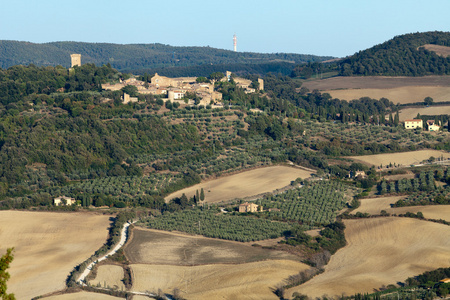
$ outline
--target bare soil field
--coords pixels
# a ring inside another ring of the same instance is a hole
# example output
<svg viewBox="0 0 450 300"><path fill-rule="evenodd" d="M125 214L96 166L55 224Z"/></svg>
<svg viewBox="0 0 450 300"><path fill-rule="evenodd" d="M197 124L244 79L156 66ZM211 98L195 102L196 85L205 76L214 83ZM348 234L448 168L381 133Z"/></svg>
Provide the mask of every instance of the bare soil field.
<svg viewBox="0 0 450 300"><path fill-rule="evenodd" d="M313 297L317 297L327 294L331 296L337 295L370 292L384 285L402 282L409 277L442 267L450 267L450 226L408 218L388 217L371 219L349 220L345 221L346 228L345 232L348 245L341 249L332 257L324 272L302 285L288 290L288 297L295 291Z"/></svg>
<svg viewBox="0 0 450 300"><path fill-rule="evenodd" d="M381 166L379 165L383 164L383 166L387 165L391 163L401 164L403 166L408 166L412 164L417 164L423 161L428 159L432 156L436 158L442 156L448 159L450 158L450 153L442 151L434 150L418 150L420 151L415 151L396 153L390 153L373 155L357 156L352 156L346 157L370 165Z"/></svg>
<svg viewBox="0 0 450 300"><path fill-rule="evenodd" d="M43 298L43 299L50 300L115 300L122 299L124 298L115 297L99 293L79 292L78 293L74 293L58 295ZM149 299L148 297L145 299Z"/></svg>
<svg viewBox="0 0 450 300"><path fill-rule="evenodd" d="M109 216L81 213L60 213L17 211L0 211L0 253L4 254L7 248L15 246L14 259L9 270L11 277L8 283L8 291L15 294L17 299L30 299L37 296L64 289L67 277L74 267L92 255L106 240L110 223Z"/></svg>
<svg viewBox="0 0 450 300"><path fill-rule="evenodd" d="M415 175L413 172L409 171L407 173L403 174L391 175L383 176L384 179L390 181L400 180L405 178L406 179L412 179L416 176Z"/></svg>
<svg viewBox="0 0 450 300"><path fill-rule="evenodd" d="M440 87L450 87L450 76L435 76L413 77L400 77L378 76L368 76L354 77L342 76L340 77L334 77L321 80L316 80L304 82L302 85L310 90L318 89L320 91L344 89L392 89L402 87Z"/></svg>
<svg viewBox="0 0 450 300"><path fill-rule="evenodd" d="M166 202L176 197L181 197L183 193L188 197L193 197L198 189L199 193L202 187L204 190L206 203L215 203L232 200L238 198L243 198L259 194L273 191L286 186L299 177L304 178L310 177L311 172L296 168L284 166L274 166L263 168L255 169L205 182L178 191L169 195L165 198Z"/></svg>
<svg viewBox="0 0 450 300"><path fill-rule="evenodd" d="M395 104L403 104L423 102L426 97L430 96L436 102L450 102L450 87L446 87L413 86L403 87L388 89L356 89L334 90L326 90L321 92L328 93L334 98L336 98L349 101L363 97L368 97L375 99L387 98Z"/></svg>
<svg viewBox="0 0 450 300"><path fill-rule="evenodd" d="M428 44L427 44L423 46L422 47L430 51L432 51L441 56L446 57L450 56L450 47L438 45Z"/></svg>
<svg viewBox="0 0 450 300"><path fill-rule="evenodd" d="M393 208L386 210L388 213L395 214L403 214L407 212L415 213L422 212L425 218L430 219L435 219L437 220L442 219L450 222L450 205L431 205L427 206L413 206L405 207Z"/></svg>
<svg viewBox="0 0 450 300"><path fill-rule="evenodd" d="M100 265L97 270L97 275L95 279L89 281L91 285L96 286L100 283L100 286L105 287L106 282L106 287L109 286L112 288L116 288L120 290L125 290L125 286L122 280L124 277L124 271L122 267L117 265Z"/></svg>
<svg viewBox="0 0 450 300"><path fill-rule="evenodd" d="M149 265L139 264L132 264L131 267L133 271L133 291L156 291L160 288L167 293L172 293L174 288L178 288L182 297L188 299L204 300L217 299L279 299L273 292L277 284L282 283L284 279L301 271L310 268L307 265L289 260L271 260L265 261L234 265L226 265L220 264L196 266Z"/></svg>
<svg viewBox="0 0 450 300"><path fill-rule="evenodd" d="M271 259L300 261L299 257L284 252L265 249L258 247L254 247L247 243L242 243L209 238L198 236L191 236L179 233L175 233L146 229L135 228L133 231L132 239L126 246L124 250L127 257L132 263L147 264L170 265L182 265L186 266L212 264L235 264L252 262Z"/></svg>
<svg viewBox="0 0 450 300"><path fill-rule="evenodd" d="M369 198L360 200L361 204L358 208L353 211L352 214L354 214L358 212L364 213L368 213L372 215L380 214L381 209L382 210L386 210L387 211L391 208L391 204L393 204L399 200L404 198L407 196L388 196L390 197Z"/></svg>
<svg viewBox="0 0 450 300"><path fill-rule="evenodd" d="M450 106L432 106L428 107L408 108L403 109L399 111L399 119L400 121L404 121L408 119L413 119L418 115L416 114L420 113L420 115L437 115L450 114Z"/></svg>

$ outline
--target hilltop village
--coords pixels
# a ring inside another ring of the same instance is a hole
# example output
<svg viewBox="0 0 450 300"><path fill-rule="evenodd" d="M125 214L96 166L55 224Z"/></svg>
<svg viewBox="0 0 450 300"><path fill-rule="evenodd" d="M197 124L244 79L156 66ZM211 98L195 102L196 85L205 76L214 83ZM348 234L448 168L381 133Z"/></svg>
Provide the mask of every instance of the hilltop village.
<svg viewBox="0 0 450 300"><path fill-rule="evenodd" d="M139 94L150 94L163 96L165 101L176 102L190 104L211 105L222 106L222 93L218 92L214 90L214 84L215 80L206 80L199 77L188 77L170 78L156 74L151 78L151 82L147 82L139 80L134 77L124 80L119 80L119 82L114 84L103 84L102 88L106 90L110 90L114 91L119 90L129 85L135 86ZM221 78L220 81L227 81L234 80L238 87L242 88L247 93L253 93L258 92L264 89L264 83L263 79L258 79L258 87L252 87L252 81L247 79L233 76L231 72L227 71L225 77ZM137 102L137 98L125 94L123 100L124 104L131 102ZM201 99L196 104L193 99L189 99L188 95L195 95Z"/></svg>

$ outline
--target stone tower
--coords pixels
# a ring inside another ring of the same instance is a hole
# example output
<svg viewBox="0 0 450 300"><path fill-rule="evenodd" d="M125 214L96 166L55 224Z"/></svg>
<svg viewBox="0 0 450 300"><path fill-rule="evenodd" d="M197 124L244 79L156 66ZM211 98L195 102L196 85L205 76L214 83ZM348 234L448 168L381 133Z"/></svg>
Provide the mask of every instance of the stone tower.
<svg viewBox="0 0 450 300"><path fill-rule="evenodd" d="M81 66L81 54L73 54L69 55L71 56L71 67L77 66Z"/></svg>
<svg viewBox="0 0 450 300"><path fill-rule="evenodd" d="M258 78L259 88L259 90L264 90L264 80L260 78Z"/></svg>

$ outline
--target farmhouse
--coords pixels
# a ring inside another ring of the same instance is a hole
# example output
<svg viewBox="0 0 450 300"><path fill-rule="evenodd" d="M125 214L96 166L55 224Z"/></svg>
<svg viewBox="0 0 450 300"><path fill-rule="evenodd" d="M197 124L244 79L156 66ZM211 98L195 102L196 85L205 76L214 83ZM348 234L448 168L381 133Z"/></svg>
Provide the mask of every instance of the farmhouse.
<svg viewBox="0 0 450 300"><path fill-rule="evenodd" d="M239 205L239 212L257 212L258 210L258 205L251 203L246 202L244 203ZM262 207L260 209L262 212Z"/></svg>
<svg viewBox="0 0 450 300"><path fill-rule="evenodd" d="M138 102L138 98L136 97L130 97L130 95L126 93L124 93L123 98L123 103L126 104L132 102L130 103Z"/></svg>
<svg viewBox="0 0 450 300"><path fill-rule="evenodd" d="M409 120L405 120L405 129L412 129L419 128L423 128L423 121L420 119L413 119Z"/></svg>
<svg viewBox="0 0 450 300"><path fill-rule="evenodd" d="M68 205L72 205L76 203L76 200L74 198L63 196L59 196L61 197L54 198L54 205L57 206Z"/></svg>
<svg viewBox="0 0 450 300"><path fill-rule="evenodd" d="M440 130L440 126L435 123L435 120L428 120L426 121L427 125L428 131L438 131Z"/></svg>

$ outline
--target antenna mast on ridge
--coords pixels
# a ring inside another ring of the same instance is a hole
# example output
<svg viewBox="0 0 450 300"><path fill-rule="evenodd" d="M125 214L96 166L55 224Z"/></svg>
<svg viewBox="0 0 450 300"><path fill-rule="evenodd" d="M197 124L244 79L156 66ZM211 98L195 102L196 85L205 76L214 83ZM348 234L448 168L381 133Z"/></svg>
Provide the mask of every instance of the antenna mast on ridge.
<svg viewBox="0 0 450 300"><path fill-rule="evenodd" d="M233 38L234 52L237 52L237 41L236 34L234 34Z"/></svg>

